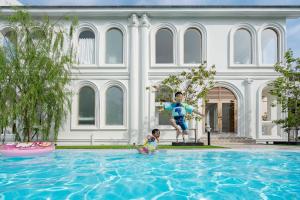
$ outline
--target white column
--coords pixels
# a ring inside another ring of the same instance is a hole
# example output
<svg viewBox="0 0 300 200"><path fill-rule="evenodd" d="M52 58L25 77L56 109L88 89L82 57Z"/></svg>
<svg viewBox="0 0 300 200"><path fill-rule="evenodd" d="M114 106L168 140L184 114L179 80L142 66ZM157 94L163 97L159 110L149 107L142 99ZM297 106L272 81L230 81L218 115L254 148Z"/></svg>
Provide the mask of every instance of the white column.
<svg viewBox="0 0 300 200"><path fill-rule="evenodd" d="M208 125L209 123L209 115L206 116L202 117L201 121L197 121L196 123L197 133L197 139L201 139L200 138L205 136L205 127L202 126L205 124L206 117L208 117ZM199 99L198 101L199 109L200 112L205 115L205 109L203 99Z"/></svg>
<svg viewBox="0 0 300 200"><path fill-rule="evenodd" d="M144 136L149 133L149 101L149 93L146 89L146 88L148 84L148 72L150 60L149 53L149 29L150 25L147 14L143 14L140 20L141 33L140 56L140 88L140 96L139 94L140 102L140 121L139 119L140 125L140 133L139 142L142 143Z"/></svg>
<svg viewBox="0 0 300 200"><path fill-rule="evenodd" d="M139 131L139 98L138 100L139 92L139 78L138 80L139 74L139 40L138 27L139 23L137 15L133 13L129 19L130 38L129 53L129 69L130 73L129 90L129 125L129 142L130 144L139 142L138 141Z"/></svg>
<svg viewBox="0 0 300 200"><path fill-rule="evenodd" d="M254 138L254 140L256 136L254 132L255 131L255 127L253 127L253 122L252 118L254 110L253 108L251 99L253 98L252 95L251 89L253 88L251 86L253 82L253 79L247 78L245 80L245 131L244 135L240 135Z"/></svg>

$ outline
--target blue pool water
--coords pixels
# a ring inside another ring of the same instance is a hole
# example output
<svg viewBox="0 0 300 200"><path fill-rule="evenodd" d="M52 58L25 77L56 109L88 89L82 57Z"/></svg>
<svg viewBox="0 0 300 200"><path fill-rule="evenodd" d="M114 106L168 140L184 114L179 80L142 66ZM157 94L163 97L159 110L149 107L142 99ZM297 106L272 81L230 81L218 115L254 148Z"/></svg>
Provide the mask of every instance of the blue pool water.
<svg viewBox="0 0 300 200"><path fill-rule="evenodd" d="M59 199L105 199L109 200L118 199L189 199L214 200L249 199L253 200L260 199L300 199L300 152L274 151L257 151L253 152L239 151L166 151L149 156L140 155L133 151L95 151L57 150L56 152L46 156L31 158L8 158L0 156L0 199L18 199L22 200L27 199Z"/></svg>

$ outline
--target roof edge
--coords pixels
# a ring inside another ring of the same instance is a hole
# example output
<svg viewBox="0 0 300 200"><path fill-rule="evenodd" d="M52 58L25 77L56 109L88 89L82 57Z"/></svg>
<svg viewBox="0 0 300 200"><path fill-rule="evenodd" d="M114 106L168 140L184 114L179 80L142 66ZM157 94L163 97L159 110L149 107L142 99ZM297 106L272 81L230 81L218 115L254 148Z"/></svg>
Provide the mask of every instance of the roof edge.
<svg viewBox="0 0 300 200"><path fill-rule="evenodd" d="M52 9L50 8L56 9L63 8L61 9L70 8L82 9L99 8L127 8L125 9L132 8L183 8L253 8L251 9L259 8L257 9L266 8L293 8L298 9L300 8L300 4L298 5L85 5L52 5L54 6L48 5L26 5L6 6L0 6L0 8L13 8L18 7L16 8L35 9L44 9L42 8L48 9Z"/></svg>

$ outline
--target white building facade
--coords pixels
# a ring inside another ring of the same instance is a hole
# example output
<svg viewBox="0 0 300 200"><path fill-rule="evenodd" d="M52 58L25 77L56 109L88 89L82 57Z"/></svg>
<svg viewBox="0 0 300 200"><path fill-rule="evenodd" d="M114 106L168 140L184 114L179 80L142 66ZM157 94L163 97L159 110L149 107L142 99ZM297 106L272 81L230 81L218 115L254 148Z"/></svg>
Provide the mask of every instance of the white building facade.
<svg viewBox="0 0 300 200"><path fill-rule="evenodd" d="M208 66L215 65L217 73L215 77L216 85L208 95L208 103L202 106L201 112L206 114L206 118L199 122L190 121L190 141L195 139L194 130L198 139L205 136L205 123L209 124L214 135L223 133L237 137L244 137L253 139L257 142L283 140L286 136L278 126L274 125L272 121L282 116L279 106L271 106L276 99L268 94L269 89L268 84L278 76L274 70L274 63L282 61L286 50L286 19L300 16L300 7L292 6L258 6L254 7L222 6L105 6L82 7L62 6L52 7L43 6L35 7L27 7L29 12L38 15L48 14L53 17L58 17L64 15L77 15L79 19L79 24L74 41L78 50L78 65L73 65L71 87L74 93L71 111L59 135L58 143L62 145L75 145L124 144L141 143L145 135L149 134L153 128L159 128L161 132L161 143L169 143L175 140L175 131L167 122L168 116L159 113L156 108L157 104L156 92L145 88L158 83L170 74L174 74L206 62ZM11 9L2 7L2 12L9 13ZM3 23L2 29L6 28Z"/></svg>

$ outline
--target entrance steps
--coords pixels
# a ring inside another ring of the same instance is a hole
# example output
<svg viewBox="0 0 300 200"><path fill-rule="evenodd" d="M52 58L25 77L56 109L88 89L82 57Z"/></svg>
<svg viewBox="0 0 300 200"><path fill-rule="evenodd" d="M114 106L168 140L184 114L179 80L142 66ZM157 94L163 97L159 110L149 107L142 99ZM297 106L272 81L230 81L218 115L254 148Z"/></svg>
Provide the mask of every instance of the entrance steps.
<svg viewBox="0 0 300 200"><path fill-rule="evenodd" d="M210 137L211 145L231 144L255 144L256 142L254 139L246 137L241 137L234 135L236 134L228 133L230 134L224 133L218 134L213 133ZM203 141L206 146L207 144L207 135L205 136L200 138L200 140L202 143Z"/></svg>

